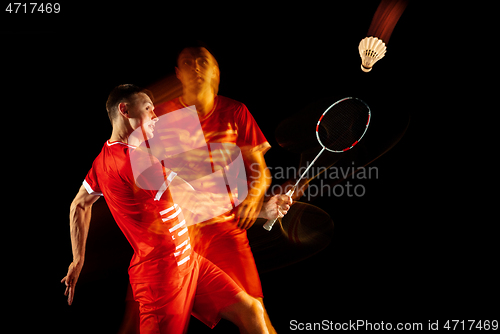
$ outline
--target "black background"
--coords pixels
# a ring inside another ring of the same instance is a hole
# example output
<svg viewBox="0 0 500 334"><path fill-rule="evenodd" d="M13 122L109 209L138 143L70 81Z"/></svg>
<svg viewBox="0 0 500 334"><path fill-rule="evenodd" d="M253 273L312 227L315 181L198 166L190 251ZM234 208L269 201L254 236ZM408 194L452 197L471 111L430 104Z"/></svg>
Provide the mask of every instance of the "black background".
<svg viewBox="0 0 500 334"><path fill-rule="evenodd" d="M447 54L458 29L465 40L467 29L460 29L460 16L451 8L437 8L411 2L393 32L385 58L377 63L371 73L362 73L357 47L366 32L379 2L351 1L347 2L287 4L283 6L248 4L228 5L213 3L188 8L142 3L102 8L96 3L62 5L61 14L2 14L2 92L4 129L5 181L10 197L4 208L7 308L11 302L20 329L31 327L61 331L112 333L122 318L127 280L125 264L103 264L127 246L116 227L106 227L105 234L91 229L88 251L97 252L95 269L87 257L88 272L77 286L74 305L68 308L60 282L72 258L68 225L68 208L84 177L112 130L104 108L108 92L116 85L129 82L146 87L173 73L173 55L177 45L187 38L201 38L215 50L221 68L220 94L245 103L273 147L265 156L270 167L299 165L300 155L279 146L274 133L282 120L307 111L314 102L349 96L363 98L372 108L374 126L367 135L365 149L376 155L384 145L377 146L383 138L395 139L408 127L403 137L393 148L370 165L378 168L378 179L358 181L367 189L364 197L322 197L310 202L329 213L336 227L329 247L310 258L261 275L267 309L278 332L287 333L292 319L302 322L365 320L376 322L423 322L451 319L491 319L498 316L498 248L494 242L496 217L488 213L495 192L489 155L477 149L485 139L467 130L489 122L488 118L464 116L465 100L475 94L461 89L464 78L472 74L462 69L462 61ZM222 322L212 332L238 331L230 324ZM209 331L193 320L190 333ZM256 254L257 265L264 254Z"/></svg>

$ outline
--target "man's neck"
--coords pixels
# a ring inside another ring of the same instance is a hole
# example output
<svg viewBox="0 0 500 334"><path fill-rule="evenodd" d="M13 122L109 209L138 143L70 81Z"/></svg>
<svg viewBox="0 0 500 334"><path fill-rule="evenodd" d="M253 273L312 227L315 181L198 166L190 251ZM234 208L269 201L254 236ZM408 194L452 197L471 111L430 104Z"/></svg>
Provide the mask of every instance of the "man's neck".
<svg viewBox="0 0 500 334"><path fill-rule="evenodd" d="M214 106L215 96L210 88L209 90L199 91L187 91L185 90L182 96L182 100L185 104L190 105L195 105L197 111L200 117L202 118L208 114L212 110Z"/></svg>
<svg viewBox="0 0 500 334"><path fill-rule="evenodd" d="M140 145L140 141L134 136L131 136L131 132L130 129L124 129L117 127L119 126L114 126L113 129L111 136L109 140L111 142L119 141L129 145L138 146Z"/></svg>
<svg viewBox="0 0 500 334"><path fill-rule="evenodd" d="M122 133L113 130L113 131L109 140L111 142L119 141L124 143L128 143L128 136L127 136Z"/></svg>

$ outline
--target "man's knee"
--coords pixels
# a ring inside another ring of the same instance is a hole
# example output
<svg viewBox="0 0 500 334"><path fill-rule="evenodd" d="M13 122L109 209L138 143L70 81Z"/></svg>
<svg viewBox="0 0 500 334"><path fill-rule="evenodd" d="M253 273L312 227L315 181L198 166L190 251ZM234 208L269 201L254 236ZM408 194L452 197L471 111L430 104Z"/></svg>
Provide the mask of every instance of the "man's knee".
<svg viewBox="0 0 500 334"><path fill-rule="evenodd" d="M236 324L246 321L259 321L263 319L264 310L262 304L256 299L250 296L244 292L240 292L237 296L237 302L229 306L222 310L221 315L222 317L235 323Z"/></svg>
<svg viewBox="0 0 500 334"><path fill-rule="evenodd" d="M259 317L259 318L264 316L264 309L262 303L258 300L254 298L249 296L250 300L250 304L249 306L250 312L251 312L256 315L255 316Z"/></svg>

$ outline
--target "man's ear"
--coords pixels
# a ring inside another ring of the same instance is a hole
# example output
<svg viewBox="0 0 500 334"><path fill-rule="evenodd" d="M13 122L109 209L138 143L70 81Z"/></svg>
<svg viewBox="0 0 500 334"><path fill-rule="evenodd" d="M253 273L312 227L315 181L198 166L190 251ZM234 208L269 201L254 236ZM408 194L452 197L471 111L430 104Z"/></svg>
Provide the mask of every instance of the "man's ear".
<svg viewBox="0 0 500 334"><path fill-rule="evenodd" d="M118 110L120 113L122 115L127 118L129 117L128 107L128 103L124 102L120 102L118 105Z"/></svg>
<svg viewBox="0 0 500 334"><path fill-rule="evenodd" d="M175 67L176 78L177 77L180 81L180 76L179 78L180 74L179 73L180 71L178 67Z"/></svg>

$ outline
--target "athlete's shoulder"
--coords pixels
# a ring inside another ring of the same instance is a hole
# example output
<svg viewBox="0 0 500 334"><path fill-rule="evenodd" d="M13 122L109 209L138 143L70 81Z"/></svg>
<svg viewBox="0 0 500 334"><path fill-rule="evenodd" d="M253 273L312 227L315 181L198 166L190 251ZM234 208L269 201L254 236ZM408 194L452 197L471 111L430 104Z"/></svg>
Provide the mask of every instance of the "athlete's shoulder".
<svg viewBox="0 0 500 334"><path fill-rule="evenodd" d="M218 101L217 102L218 106L225 107L242 108L246 108L246 105L243 103L227 97L218 95L217 97Z"/></svg>
<svg viewBox="0 0 500 334"><path fill-rule="evenodd" d="M107 145L108 141L106 141L103 145L101 149L101 150L97 156L94 160L95 161L102 160L105 154L106 148L107 150Z"/></svg>
<svg viewBox="0 0 500 334"><path fill-rule="evenodd" d="M103 151L103 159L106 166L105 168L109 171L111 170L120 171L125 167L127 167L130 163L130 151L134 151L136 147L120 141L112 141L114 142L107 141L104 146Z"/></svg>
<svg viewBox="0 0 500 334"><path fill-rule="evenodd" d="M247 107L244 103L237 101L233 99L222 96L218 96L216 109L217 109L219 113L228 113L236 116L237 115L245 115L249 112Z"/></svg>

